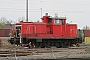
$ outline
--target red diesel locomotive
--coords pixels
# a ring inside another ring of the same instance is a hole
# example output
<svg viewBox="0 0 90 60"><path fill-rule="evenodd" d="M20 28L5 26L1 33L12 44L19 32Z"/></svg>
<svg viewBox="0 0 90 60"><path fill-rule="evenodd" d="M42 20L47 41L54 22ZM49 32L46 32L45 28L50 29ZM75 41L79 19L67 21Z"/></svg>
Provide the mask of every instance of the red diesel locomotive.
<svg viewBox="0 0 90 60"><path fill-rule="evenodd" d="M12 45L14 43L18 45L21 44L28 44L30 42L34 45L36 46L34 47L44 47L42 48L47 47L55 46L58 47L66 47L74 45L72 44L77 44L79 40L77 36L78 35L77 30L77 24L70 24L66 23L66 17L59 17L57 16L53 17L46 15L41 18L42 20L42 22L25 22L21 21L18 23L16 23L14 31L15 32L10 35L12 35L10 40L9 40Z"/></svg>

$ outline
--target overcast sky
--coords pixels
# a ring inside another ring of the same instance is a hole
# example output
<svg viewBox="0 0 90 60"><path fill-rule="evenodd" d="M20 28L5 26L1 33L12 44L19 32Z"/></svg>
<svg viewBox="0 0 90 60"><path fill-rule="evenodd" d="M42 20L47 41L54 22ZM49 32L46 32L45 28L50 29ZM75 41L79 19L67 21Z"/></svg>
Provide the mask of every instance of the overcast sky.
<svg viewBox="0 0 90 60"><path fill-rule="evenodd" d="M79 28L83 28L83 26L87 26L86 25L90 27L90 20L89 22L90 18L90 0L29 0L29 4L28 2L29 8L29 21L35 21L40 20L41 16L41 7L42 9L42 15L45 15L46 11L47 12L50 14L48 15L55 16L55 13L58 13L58 16L63 16L61 17L65 16L67 17L67 21L69 24L71 20L73 24L74 23L77 23ZM8 20L12 20L16 22L17 22L20 17L25 17L26 11L25 13L26 5L26 0L0 0L0 18L3 17L4 17Z"/></svg>

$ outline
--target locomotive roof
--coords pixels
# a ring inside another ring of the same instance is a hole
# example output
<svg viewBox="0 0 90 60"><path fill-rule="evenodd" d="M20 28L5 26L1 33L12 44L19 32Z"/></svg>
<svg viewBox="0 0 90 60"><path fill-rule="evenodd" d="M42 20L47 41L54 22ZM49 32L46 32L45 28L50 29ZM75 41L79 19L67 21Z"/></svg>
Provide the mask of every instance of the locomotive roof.
<svg viewBox="0 0 90 60"><path fill-rule="evenodd" d="M66 17L62 17L54 16L56 17L48 16L49 18L58 19L68 19Z"/></svg>
<svg viewBox="0 0 90 60"><path fill-rule="evenodd" d="M54 19L65 19L66 21L66 17L51 17Z"/></svg>
<svg viewBox="0 0 90 60"><path fill-rule="evenodd" d="M16 25L27 24L45 24L47 23L37 22L24 22L22 23L16 23Z"/></svg>

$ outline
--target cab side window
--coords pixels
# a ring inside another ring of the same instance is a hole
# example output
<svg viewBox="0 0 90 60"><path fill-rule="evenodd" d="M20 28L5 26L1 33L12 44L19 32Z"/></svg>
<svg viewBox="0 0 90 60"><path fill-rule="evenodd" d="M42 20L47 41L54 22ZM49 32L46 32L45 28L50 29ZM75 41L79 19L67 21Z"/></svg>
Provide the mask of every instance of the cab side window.
<svg viewBox="0 0 90 60"><path fill-rule="evenodd" d="M54 24L60 24L60 20L59 19L55 19L54 22Z"/></svg>

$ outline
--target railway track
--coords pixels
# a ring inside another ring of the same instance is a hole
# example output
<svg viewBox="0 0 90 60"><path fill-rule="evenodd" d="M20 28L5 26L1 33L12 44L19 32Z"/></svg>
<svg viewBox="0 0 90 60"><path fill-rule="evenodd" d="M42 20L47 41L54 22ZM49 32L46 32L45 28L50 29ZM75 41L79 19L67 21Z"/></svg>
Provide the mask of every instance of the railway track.
<svg viewBox="0 0 90 60"><path fill-rule="evenodd" d="M71 47L69 48L40 48L26 49L11 49L13 50L9 49L1 49L0 52L0 56L2 57L13 56L17 55L15 56L22 56L33 55L37 55L45 53L54 53L67 54L81 54L82 53L83 54L84 53L85 55L86 51L85 52L86 48L84 47Z"/></svg>
<svg viewBox="0 0 90 60"><path fill-rule="evenodd" d="M9 58L14 59L19 59L17 60L22 59L20 60L25 59L23 60L28 59L55 59L68 58L89 58L90 56L90 52L87 51L90 51L88 47L90 46L86 45L81 45L80 47L76 47L62 48L54 48L56 47L48 48L35 48L31 49L27 48L15 48L9 49L11 48L4 49L0 49L0 57L2 57L2 60L7 57L8 57L9 60Z"/></svg>

